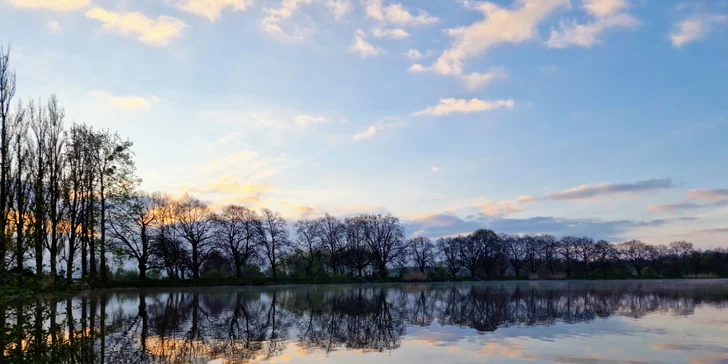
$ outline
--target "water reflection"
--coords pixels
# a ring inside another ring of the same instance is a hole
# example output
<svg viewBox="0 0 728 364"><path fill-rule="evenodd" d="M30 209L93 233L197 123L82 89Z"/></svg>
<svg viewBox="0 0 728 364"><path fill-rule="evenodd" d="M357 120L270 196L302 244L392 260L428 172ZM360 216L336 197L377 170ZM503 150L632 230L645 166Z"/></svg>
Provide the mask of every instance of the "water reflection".
<svg viewBox="0 0 728 364"><path fill-rule="evenodd" d="M493 335L514 328L521 330L514 337L556 335L566 332L564 324L585 324L596 328L595 320L606 319L599 328L603 333L607 324L617 318L640 319L652 313L668 314L672 317L690 317L700 308L723 310L728 302L728 282L719 280L697 281L485 283L473 285L447 284L423 285L382 285L293 287L267 289L245 288L218 288L172 291L135 290L95 293L53 304L40 298L33 305L1 307L0 326L4 329L0 341L5 353L0 363L28 362L109 363L127 362L142 363L182 363L211 361L241 363L291 358L296 353L316 353L319 360L335 354L396 353L413 356L405 349L419 340L434 342L450 341L453 350L486 333ZM530 358L507 354L524 345L489 342L479 346L479 355L502 355L513 360ZM555 361L567 360L562 353L550 358ZM590 335L588 330L579 328L584 336Z"/></svg>

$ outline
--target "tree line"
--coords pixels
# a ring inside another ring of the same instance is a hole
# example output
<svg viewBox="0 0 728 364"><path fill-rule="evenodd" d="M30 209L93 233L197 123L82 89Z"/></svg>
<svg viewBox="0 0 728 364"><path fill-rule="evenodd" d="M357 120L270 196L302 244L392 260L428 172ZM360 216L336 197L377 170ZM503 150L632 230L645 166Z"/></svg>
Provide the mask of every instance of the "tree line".
<svg viewBox="0 0 728 364"><path fill-rule="evenodd" d="M122 267L132 261L136 267L135 277L141 280L162 275L172 279L191 279L233 276L238 277L265 275L272 277L387 277L391 273L418 272L422 275L491 277L514 276L577 276L654 273L659 276L704 275L728 275L728 251L721 249L703 251L684 241L654 246L636 240L617 244L585 237L499 234L487 229L480 229L470 234L431 240L426 237L405 238L404 228L398 218L389 214L364 214L342 218L329 215L288 222L278 213L266 208L256 211L240 205L229 205L216 212L200 200L190 195L174 198L160 192L149 193L139 190L141 180L136 176L131 142L108 130L99 130L85 124L65 125L65 112L53 95L47 101L15 102L16 78L10 67L10 48L1 48L0 56L0 231L0 276L48 275L70 282L78 278L91 282L107 282L112 274L108 257L116 257Z"/></svg>

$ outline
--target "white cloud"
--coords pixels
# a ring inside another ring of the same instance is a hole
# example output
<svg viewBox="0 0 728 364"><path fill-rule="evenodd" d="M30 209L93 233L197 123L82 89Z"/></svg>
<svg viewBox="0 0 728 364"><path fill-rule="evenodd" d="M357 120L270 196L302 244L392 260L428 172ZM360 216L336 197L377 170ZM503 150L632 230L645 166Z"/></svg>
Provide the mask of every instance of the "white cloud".
<svg viewBox="0 0 728 364"><path fill-rule="evenodd" d="M517 201L509 200L507 201L494 202L492 201L485 201L476 205L476 209L477 208L485 215L489 217L500 217L511 214L521 212L525 209L521 206Z"/></svg>
<svg viewBox="0 0 728 364"><path fill-rule="evenodd" d="M676 24L673 31L668 36L674 47L680 48L689 43L705 38L712 30L714 26L719 24L728 23L728 15L722 14L704 14L702 15L694 15Z"/></svg>
<svg viewBox="0 0 728 364"><path fill-rule="evenodd" d="M326 122L326 119L322 116L318 116L318 117L310 115L306 115L302 114L303 115L299 115L295 116L295 125L302 128L315 124Z"/></svg>
<svg viewBox="0 0 728 364"><path fill-rule="evenodd" d="M353 138L355 142L356 141L365 139L370 138L376 135L378 129L376 125L370 125L365 131L355 134Z"/></svg>
<svg viewBox="0 0 728 364"><path fill-rule="evenodd" d="M445 116L451 113L473 113L494 110L502 108L512 108L514 105L514 101L509 99L509 100L485 101L474 98L469 100L464 99L446 98L442 98L437 106L429 107L423 110L412 113L413 116Z"/></svg>
<svg viewBox="0 0 728 364"><path fill-rule="evenodd" d="M351 3L347 0L327 0L325 4L329 9L334 16L336 20L339 20L352 10Z"/></svg>
<svg viewBox="0 0 728 364"><path fill-rule="evenodd" d="M583 7L587 12L596 17L606 17L627 9L630 6L626 0L582 0Z"/></svg>
<svg viewBox="0 0 728 364"><path fill-rule="evenodd" d="M432 172L439 172L439 167L433 166L431 169Z"/></svg>
<svg viewBox="0 0 728 364"><path fill-rule="evenodd" d="M253 0L178 0L177 7L184 11L206 18L211 22L215 22L226 9L237 12L246 10L253 4Z"/></svg>
<svg viewBox="0 0 728 364"><path fill-rule="evenodd" d="M357 141L372 138L378 133L383 130L400 126L404 125L404 121L399 118L388 118L381 120L374 124L367 127L367 129L361 132L354 135L352 140Z"/></svg>
<svg viewBox="0 0 728 364"><path fill-rule="evenodd" d="M424 55L419 51L415 49L409 49L405 54L409 59L414 61L417 60L424 58Z"/></svg>
<svg viewBox="0 0 728 364"><path fill-rule="evenodd" d="M56 21L49 21L46 25L46 30L50 33L55 33L53 34L61 33L63 29L61 25Z"/></svg>
<svg viewBox="0 0 728 364"><path fill-rule="evenodd" d="M355 35L353 44L349 47L349 51L357 53L363 58L379 55L382 51L382 50L367 42L365 32L358 28Z"/></svg>
<svg viewBox="0 0 728 364"><path fill-rule="evenodd" d="M437 17L433 17L423 10L419 10L418 15L414 15L411 13L399 3L391 4L387 6L383 6L383 0L364 0L365 10L368 18L391 24L402 26L425 25L434 23L438 21Z"/></svg>
<svg viewBox="0 0 728 364"><path fill-rule="evenodd" d="M388 29L376 28L372 31L372 35L377 38L385 38L390 37L388 38L403 39L409 37L410 34L403 29L399 28Z"/></svg>
<svg viewBox="0 0 728 364"><path fill-rule="evenodd" d="M298 42L304 40L308 34L312 33L313 29L304 27L294 26L293 31L287 32L281 27L281 23L285 20L291 18L298 10L300 6L313 4L314 0L282 0L279 8L270 8L265 10L268 15L262 20L262 27L264 31L282 41Z"/></svg>
<svg viewBox="0 0 728 364"><path fill-rule="evenodd" d="M490 2L477 3L473 5L465 3L467 7L483 12L484 19L468 26L446 29L447 34L453 39L450 47L443 52L434 64L429 67L418 65L413 66L410 70L417 72L428 71L460 79L470 90L482 87L494 79L503 75L502 69L498 72L478 73L465 74L463 67L465 62L470 59L481 55L494 46L505 44L519 44L530 40L537 36L536 28L547 16L560 7L569 7L569 0L519 0L517 8L507 9Z"/></svg>
<svg viewBox="0 0 728 364"><path fill-rule="evenodd" d="M559 30L552 30L549 38L546 43L549 48L565 48L570 46L589 47L599 44L599 37L603 32L613 29L633 29L639 26L639 21L631 15L624 12L628 9L629 5L625 0L582 0L585 11L596 18L592 21L584 24L580 24L575 21L561 21L559 25Z"/></svg>
<svg viewBox="0 0 728 364"><path fill-rule="evenodd" d="M135 36L140 41L146 44L155 45L165 45L169 43L171 39L179 37L182 31L186 26L184 22L176 18L167 16L160 16L155 19L151 19L139 12L111 12L97 7L88 11L85 15L87 18L97 20L103 23L103 29L109 31L118 33L127 36Z"/></svg>
<svg viewBox="0 0 728 364"><path fill-rule="evenodd" d="M160 100L156 97L126 96L115 96L107 92L94 90L90 90L88 95L108 103L113 106L124 111L133 112L150 109L149 108Z"/></svg>
<svg viewBox="0 0 728 364"><path fill-rule="evenodd" d="M91 0L9 0L10 4L17 8L22 8L36 10L40 10L57 11L62 12L79 10L90 5Z"/></svg>

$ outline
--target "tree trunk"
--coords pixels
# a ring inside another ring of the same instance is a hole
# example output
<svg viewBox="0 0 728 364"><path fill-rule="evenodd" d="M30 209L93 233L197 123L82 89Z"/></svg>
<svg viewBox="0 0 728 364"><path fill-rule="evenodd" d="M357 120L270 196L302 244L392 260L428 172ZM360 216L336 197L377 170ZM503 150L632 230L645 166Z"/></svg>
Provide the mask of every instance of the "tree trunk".
<svg viewBox="0 0 728 364"><path fill-rule="evenodd" d="M106 253L106 207L105 189L104 182L104 171L101 172L100 179L100 243L100 253L99 251L100 259L100 280L105 283L107 280L106 257L105 253Z"/></svg>

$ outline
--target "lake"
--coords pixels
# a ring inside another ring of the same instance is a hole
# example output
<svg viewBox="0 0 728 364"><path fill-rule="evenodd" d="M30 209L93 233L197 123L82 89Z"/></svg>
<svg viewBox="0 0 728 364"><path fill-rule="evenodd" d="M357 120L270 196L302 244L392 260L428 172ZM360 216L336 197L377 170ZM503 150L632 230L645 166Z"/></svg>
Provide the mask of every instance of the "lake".
<svg viewBox="0 0 728 364"><path fill-rule="evenodd" d="M95 291L53 304L41 297L32 305L1 307L4 332L0 344L7 349L1 362L104 363L318 363L322 362L375 363L385 361L399 363L546 362L569 363L728 363L728 280L578 281L544 281L416 284L252 287L216 287L193 289Z"/></svg>

